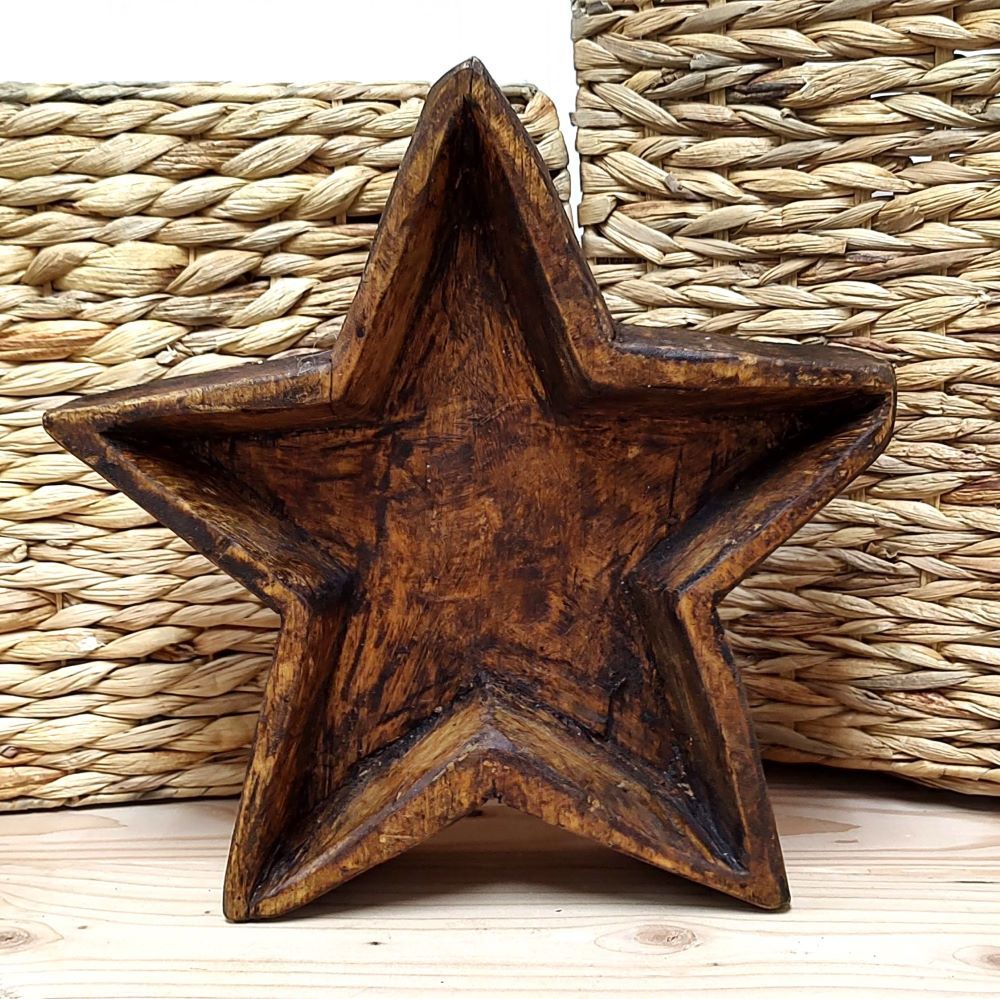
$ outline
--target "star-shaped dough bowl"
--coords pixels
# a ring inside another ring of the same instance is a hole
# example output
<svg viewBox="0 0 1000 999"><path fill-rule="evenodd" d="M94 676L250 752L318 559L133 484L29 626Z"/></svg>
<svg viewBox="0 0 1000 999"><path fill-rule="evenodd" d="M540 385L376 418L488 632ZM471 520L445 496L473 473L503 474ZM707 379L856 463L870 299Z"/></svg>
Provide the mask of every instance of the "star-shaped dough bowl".
<svg viewBox="0 0 1000 999"><path fill-rule="evenodd" d="M54 437L280 613L282 624L232 843L224 909L232 920L278 916L417 844L490 798L767 909L788 902L780 850L741 684L715 612L719 599L871 461L886 443L894 410L891 368L859 353L614 325L602 300L540 157L501 93L478 61L454 69L432 89L387 206L359 291L333 350L84 399L49 413L46 425Z"/></svg>

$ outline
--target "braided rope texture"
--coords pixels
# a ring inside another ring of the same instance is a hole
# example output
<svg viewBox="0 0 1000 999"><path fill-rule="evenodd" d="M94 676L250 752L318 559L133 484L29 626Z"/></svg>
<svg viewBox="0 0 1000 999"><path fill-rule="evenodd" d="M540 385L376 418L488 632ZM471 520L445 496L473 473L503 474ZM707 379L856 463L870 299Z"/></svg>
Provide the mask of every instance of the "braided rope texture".
<svg viewBox="0 0 1000 999"><path fill-rule="evenodd" d="M1000 54L1000 4L888 0L577 0L574 7L578 142L582 163L584 248L617 319L775 340L850 345L894 361L901 396L894 440L875 465L725 601L722 614L747 685L760 741L769 758L892 772L955 791L1000 795L1000 342L995 331L1000 311Z"/></svg>
<svg viewBox="0 0 1000 999"><path fill-rule="evenodd" d="M0 809L238 793L277 623L275 615L48 438L40 425L43 411L77 396L331 345L355 292L380 214L424 102L426 84L368 85L330 83L296 87L219 84L57 86L0 84ZM530 86L504 91L541 152L564 200L569 192L566 152L552 101Z"/></svg>

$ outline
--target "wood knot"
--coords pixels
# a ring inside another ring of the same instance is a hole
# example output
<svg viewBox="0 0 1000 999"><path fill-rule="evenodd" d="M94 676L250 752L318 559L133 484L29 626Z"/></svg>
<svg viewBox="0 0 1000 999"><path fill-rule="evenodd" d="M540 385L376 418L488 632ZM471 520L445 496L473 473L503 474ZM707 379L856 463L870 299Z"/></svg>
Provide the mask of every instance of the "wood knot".
<svg viewBox="0 0 1000 999"><path fill-rule="evenodd" d="M33 934L25 928L17 926L0 926L0 952L6 952L26 949L32 945L35 941Z"/></svg>
<svg viewBox="0 0 1000 999"><path fill-rule="evenodd" d="M652 924L638 927L634 936L636 942L645 946L672 953L687 949L697 943L697 939L694 933L686 928L674 926L657 924Z"/></svg>
<svg viewBox="0 0 1000 999"><path fill-rule="evenodd" d="M46 924L39 922L32 922L25 925L18 925L7 922L0 922L0 956L16 951L35 950L62 939L61 935ZM0 999L8 999L1 986L0 988Z"/></svg>
<svg viewBox="0 0 1000 999"><path fill-rule="evenodd" d="M691 930L678 926L666 924L643 924L629 929L615 931L600 937L594 942L603 949L626 953L647 953L654 951L663 954L677 953L698 945L698 938Z"/></svg>
<svg viewBox="0 0 1000 999"><path fill-rule="evenodd" d="M984 945L976 945L959 949L954 955L956 959L974 967L997 973L1000 973L1000 947Z"/></svg>

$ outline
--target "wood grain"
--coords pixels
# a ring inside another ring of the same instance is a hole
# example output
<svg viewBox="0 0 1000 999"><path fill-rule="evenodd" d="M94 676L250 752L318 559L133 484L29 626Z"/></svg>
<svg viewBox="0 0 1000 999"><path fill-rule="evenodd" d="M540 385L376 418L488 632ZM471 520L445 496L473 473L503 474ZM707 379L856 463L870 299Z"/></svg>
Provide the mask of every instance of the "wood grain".
<svg viewBox="0 0 1000 999"><path fill-rule="evenodd" d="M635 996L706 997L807 995L812 998L995 996L1000 990L1000 839L995 806L860 775L786 770L771 774L771 792L796 905L785 914L757 913L689 883L503 808L491 807L308 907L301 918L268 925L227 925L218 913L220 884L236 803L207 801L5 816L0 820L0 995L8 999L296 999L304 997L534 996Z"/></svg>
<svg viewBox="0 0 1000 999"><path fill-rule="evenodd" d="M788 900L779 847L742 691L714 609L722 595L867 465L886 443L893 411L892 369L865 354L738 343L728 338L613 326L539 155L496 84L474 60L449 73L432 89L384 214L363 280L334 350L328 353L76 402L46 416L56 438L277 609L283 621L226 874L225 911L234 920L280 916L427 838L491 798L765 908L781 908Z"/></svg>

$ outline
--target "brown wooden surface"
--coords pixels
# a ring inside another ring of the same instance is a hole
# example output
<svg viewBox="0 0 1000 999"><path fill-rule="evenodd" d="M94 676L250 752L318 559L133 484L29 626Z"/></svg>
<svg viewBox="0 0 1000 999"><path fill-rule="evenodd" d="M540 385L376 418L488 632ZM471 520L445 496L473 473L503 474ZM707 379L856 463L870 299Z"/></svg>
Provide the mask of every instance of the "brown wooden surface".
<svg viewBox="0 0 1000 999"><path fill-rule="evenodd" d="M950 795L867 775L771 767L768 781L796 904L783 914L758 912L508 809L492 806L384 866L369 872L282 923L227 925L219 913L220 883L236 807L235 801L204 801L0 816L0 994L9 999L413 999L420 997L661 997L665 999L760 999L766 997L917 999L996 996L1000 991L1000 843L995 802Z"/></svg>
<svg viewBox="0 0 1000 999"><path fill-rule="evenodd" d="M781 857L744 699L714 611L719 598L861 470L885 444L894 405L891 370L862 354L742 343L726 338L613 326L537 153L499 90L477 62L453 70L433 89L384 215L364 279L334 351L82 401L50 414L47 425L59 440L278 610L283 622L226 875L226 913L236 920L280 915L415 844L492 798L758 905L775 909L788 901Z"/></svg>

